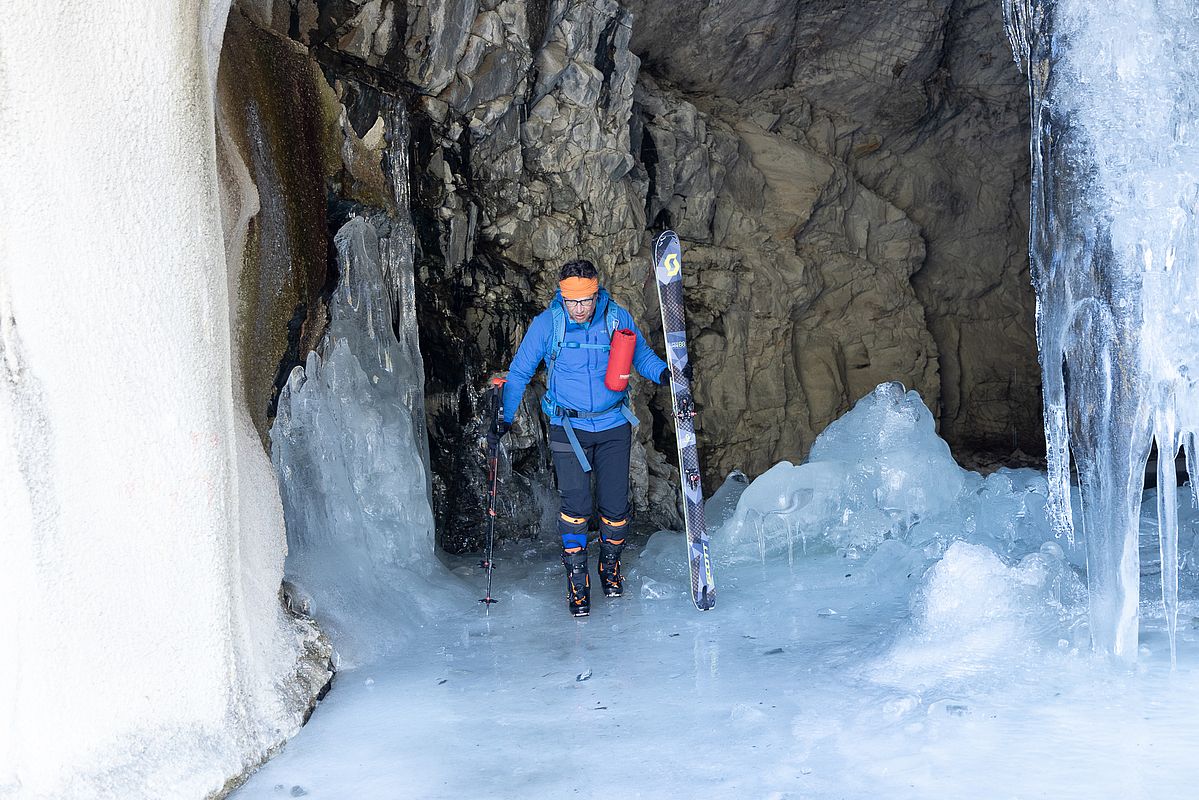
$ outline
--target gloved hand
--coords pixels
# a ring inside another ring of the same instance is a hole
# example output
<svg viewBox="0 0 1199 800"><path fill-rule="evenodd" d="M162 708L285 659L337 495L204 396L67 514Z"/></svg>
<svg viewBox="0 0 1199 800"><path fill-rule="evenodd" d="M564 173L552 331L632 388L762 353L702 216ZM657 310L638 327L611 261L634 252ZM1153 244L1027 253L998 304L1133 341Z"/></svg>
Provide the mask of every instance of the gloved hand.
<svg viewBox="0 0 1199 800"><path fill-rule="evenodd" d="M486 441L488 449L493 449L498 446L500 440L511 428L511 424L505 421L502 418L497 420L495 425L486 435Z"/></svg>
<svg viewBox="0 0 1199 800"><path fill-rule="evenodd" d="M690 385L693 381L693 367L689 360L682 369L682 375ZM663 385L668 385L671 374L669 366L662 371L660 378L659 383Z"/></svg>

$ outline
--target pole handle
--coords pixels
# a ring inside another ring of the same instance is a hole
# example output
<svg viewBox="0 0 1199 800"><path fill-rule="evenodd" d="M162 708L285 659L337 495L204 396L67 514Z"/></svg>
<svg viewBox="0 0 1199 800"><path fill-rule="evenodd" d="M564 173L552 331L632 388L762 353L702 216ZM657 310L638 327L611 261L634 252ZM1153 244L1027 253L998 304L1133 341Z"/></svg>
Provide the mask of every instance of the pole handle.
<svg viewBox="0 0 1199 800"><path fill-rule="evenodd" d="M498 424L503 414L503 407L502 403L503 393L503 388L507 381L506 378L495 376L490 380L491 395L489 404L491 416L490 424L492 433L498 433Z"/></svg>

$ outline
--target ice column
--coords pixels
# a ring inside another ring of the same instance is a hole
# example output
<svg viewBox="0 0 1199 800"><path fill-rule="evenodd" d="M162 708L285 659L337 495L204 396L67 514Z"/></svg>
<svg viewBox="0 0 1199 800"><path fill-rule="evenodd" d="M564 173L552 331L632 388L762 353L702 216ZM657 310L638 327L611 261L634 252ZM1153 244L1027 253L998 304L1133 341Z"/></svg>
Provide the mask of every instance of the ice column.
<svg viewBox="0 0 1199 800"><path fill-rule="evenodd" d="M1123 659L1136 658L1138 618L1138 516L1145 466L1153 442L1158 444L1163 600L1172 646L1177 614L1177 541L1174 458L1181 444L1193 466L1197 414L1194 359L1199 358L1199 268L1194 219L1199 192L1196 103L1199 98L1199 19L1190 0L1104 4L1083 0L1005 0L1005 17L1017 60L1027 71L1030 94L1032 185L1030 255L1035 288L1053 519L1061 531L1074 535L1069 500L1071 457L1077 467L1081 498L1081 529L1087 551L1092 637L1095 649Z"/></svg>
<svg viewBox="0 0 1199 800"><path fill-rule="evenodd" d="M335 236L341 278L330 302L330 326L317 352L309 353L305 366L295 368L280 396L276 420L271 432L272 457L280 476L288 536L287 574L346 662L358 664L382 654L401 641L406 627L418 623L419 609L436 603L441 590L426 585L425 578L441 568L434 556L433 519L428 494L425 429L416 409L423 385L417 351L395 337L389 294L384 281L383 252L395 252L397 242L382 242L374 224L361 217L351 218Z"/></svg>

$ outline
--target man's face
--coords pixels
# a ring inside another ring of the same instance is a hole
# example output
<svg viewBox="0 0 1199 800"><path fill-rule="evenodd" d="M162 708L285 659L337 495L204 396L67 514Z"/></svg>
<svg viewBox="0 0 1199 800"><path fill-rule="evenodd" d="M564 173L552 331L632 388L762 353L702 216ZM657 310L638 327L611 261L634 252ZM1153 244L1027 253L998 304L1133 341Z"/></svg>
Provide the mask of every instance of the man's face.
<svg viewBox="0 0 1199 800"><path fill-rule="evenodd" d="M568 299L564 301L568 313L572 321L579 324L583 324L590 320L594 312L597 296L593 294L591 297L576 301Z"/></svg>

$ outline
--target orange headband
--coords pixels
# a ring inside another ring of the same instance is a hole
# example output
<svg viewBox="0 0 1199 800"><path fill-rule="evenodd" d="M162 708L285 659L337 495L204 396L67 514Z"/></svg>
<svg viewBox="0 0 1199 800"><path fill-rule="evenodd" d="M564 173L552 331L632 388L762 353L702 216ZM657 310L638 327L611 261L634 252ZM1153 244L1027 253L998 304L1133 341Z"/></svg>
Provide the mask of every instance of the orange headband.
<svg viewBox="0 0 1199 800"><path fill-rule="evenodd" d="M589 279L580 277L569 277L559 282L561 293L564 299L575 300L581 300L596 295L599 285L598 279L594 278Z"/></svg>

